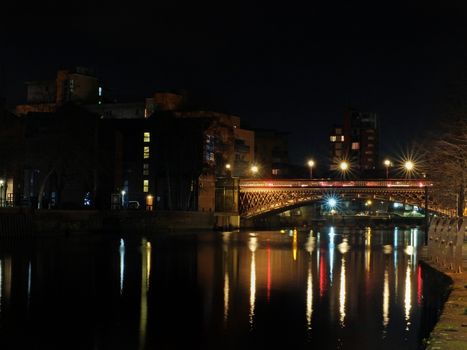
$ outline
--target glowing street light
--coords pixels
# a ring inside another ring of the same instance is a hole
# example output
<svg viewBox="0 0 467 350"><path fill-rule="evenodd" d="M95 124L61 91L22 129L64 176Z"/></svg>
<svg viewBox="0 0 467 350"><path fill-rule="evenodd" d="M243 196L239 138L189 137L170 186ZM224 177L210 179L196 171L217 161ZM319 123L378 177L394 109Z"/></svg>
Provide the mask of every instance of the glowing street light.
<svg viewBox="0 0 467 350"><path fill-rule="evenodd" d="M310 170L310 179L314 178L313 177L313 168L315 164L314 160L312 160L310 159L307 164L308 164L308 166Z"/></svg>
<svg viewBox="0 0 467 350"><path fill-rule="evenodd" d="M384 161L384 165L386 168L386 177L388 180L389 174L389 167L392 166L392 162L388 159L385 159Z"/></svg>
<svg viewBox="0 0 467 350"><path fill-rule="evenodd" d="M341 161L339 164L339 168L345 180L346 171L347 172L349 170L350 166L348 162L346 161Z"/></svg>
<svg viewBox="0 0 467 350"><path fill-rule="evenodd" d="M413 162L409 160L404 163L404 168L409 172L411 172L414 168L415 166Z"/></svg>
<svg viewBox="0 0 467 350"><path fill-rule="evenodd" d="M226 169L229 170L231 169L231 166L228 162L225 166Z"/></svg>
<svg viewBox="0 0 467 350"><path fill-rule="evenodd" d="M122 200L122 209L124 206L124 197L126 193L123 189L121 192Z"/></svg>
<svg viewBox="0 0 467 350"><path fill-rule="evenodd" d="M336 207L337 203L337 200L334 198L329 198L327 201L328 206L332 209Z"/></svg>
<svg viewBox="0 0 467 350"><path fill-rule="evenodd" d="M251 172L253 175L254 176L258 173L259 169L258 166L254 165L252 166L251 167Z"/></svg>

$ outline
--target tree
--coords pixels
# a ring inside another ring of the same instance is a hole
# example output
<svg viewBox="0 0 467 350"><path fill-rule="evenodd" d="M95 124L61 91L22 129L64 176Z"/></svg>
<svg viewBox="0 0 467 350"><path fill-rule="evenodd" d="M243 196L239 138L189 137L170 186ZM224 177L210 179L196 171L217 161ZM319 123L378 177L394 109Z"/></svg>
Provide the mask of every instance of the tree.
<svg viewBox="0 0 467 350"><path fill-rule="evenodd" d="M442 125L438 134L431 137L426 146L427 153L426 158L429 170L429 175L435 182L433 192L435 200L444 206L450 208L457 208L457 216L463 216L465 208L465 197L467 185L467 114L459 114L455 118L451 118Z"/></svg>

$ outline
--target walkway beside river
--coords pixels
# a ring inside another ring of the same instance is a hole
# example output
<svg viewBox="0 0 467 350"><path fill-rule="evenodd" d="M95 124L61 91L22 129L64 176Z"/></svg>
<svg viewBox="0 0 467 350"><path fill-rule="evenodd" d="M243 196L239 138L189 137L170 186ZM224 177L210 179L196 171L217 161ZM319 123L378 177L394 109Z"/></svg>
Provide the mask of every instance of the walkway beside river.
<svg viewBox="0 0 467 350"><path fill-rule="evenodd" d="M427 343L427 350L456 350L467 349L467 252L466 229L465 224L459 229L458 225L458 233L456 241L454 230L455 226L451 224L446 234L446 228L437 229L430 228L430 244L436 241L435 245L439 244L439 248L443 244L447 247L453 247L451 252L456 250L457 254L451 254L451 259L456 255L458 260L454 266L446 259L442 264L439 256L435 259L427 254L430 250L425 251L425 261L432 267L437 270L442 272L452 280L451 291L441 313L439 321L433 330ZM438 232L444 230L444 236ZM443 252L450 252L445 247ZM449 238L449 232L454 235ZM453 272L457 270L463 272ZM448 268L450 264L451 269Z"/></svg>
<svg viewBox="0 0 467 350"><path fill-rule="evenodd" d="M458 350L467 349L467 272L461 273L446 273L453 281L452 290L445 304L441 315L439 321L436 325L428 341L427 350Z"/></svg>

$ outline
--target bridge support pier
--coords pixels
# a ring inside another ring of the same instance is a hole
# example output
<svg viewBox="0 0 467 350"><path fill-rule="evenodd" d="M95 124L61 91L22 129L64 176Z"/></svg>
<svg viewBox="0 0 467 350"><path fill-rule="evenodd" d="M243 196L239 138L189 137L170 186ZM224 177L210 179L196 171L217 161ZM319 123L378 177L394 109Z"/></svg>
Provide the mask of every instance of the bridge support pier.
<svg viewBox="0 0 467 350"><path fill-rule="evenodd" d="M228 231L238 229L240 228L240 215L237 213L216 213L214 214L215 218L215 228Z"/></svg>

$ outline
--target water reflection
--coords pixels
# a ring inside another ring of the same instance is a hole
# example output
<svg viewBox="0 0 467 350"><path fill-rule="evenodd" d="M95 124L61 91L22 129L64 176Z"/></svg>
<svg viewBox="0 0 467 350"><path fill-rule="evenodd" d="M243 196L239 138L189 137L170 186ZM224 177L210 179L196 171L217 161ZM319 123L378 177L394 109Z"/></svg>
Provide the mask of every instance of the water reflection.
<svg viewBox="0 0 467 350"><path fill-rule="evenodd" d="M141 248L142 252L141 257L141 286L140 309L139 332L139 349L145 349L147 329L148 313L148 303L147 296L149 289L150 284L151 262L151 244L144 237L141 242Z"/></svg>
<svg viewBox="0 0 467 350"><path fill-rule="evenodd" d="M346 258L342 257L341 262L341 266L340 285L339 298L339 302L340 308L339 306L340 319L341 327L345 327L345 322L344 324L346 313L345 315L346 294L346 274L345 263L345 259Z"/></svg>
<svg viewBox="0 0 467 350"><path fill-rule="evenodd" d="M79 348L147 349L154 348L170 348L237 349L260 343L260 347L317 348L324 342L327 348L376 349L417 348L426 328L422 328L427 312L427 296L432 288L416 258L420 244L420 230L377 230L369 228L350 230L325 227L312 231L206 233L129 237L80 243L64 240L54 245L38 246L33 254L20 249L12 254L0 251L0 315L3 325L22 325L15 333L31 335L23 340L44 349L46 344L58 345L58 341L45 330L56 329L69 339L80 339ZM14 337L0 327L0 342Z"/></svg>
<svg viewBox="0 0 467 350"><path fill-rule="evenodd" d="M249 324L251 329L253 326L253 320L255 313L256 291L256 257L255 255L258 244L257 243L257 237L252 235L249 239L248 246L250 250L251 254L250 273L250 299L249 320Z"/></svg>
<svg viewBox="0 0 467 350"><path fill-rule="evenodd" d="M123 239L120 239L119 254L120 277L120 295L124 294L123 293L124 271L125 273L125 243Z"/></svg>
<svg viewBox="0 0 467 350"><path fill-rule="evenodd" d="M390 296L389 287L389 274L388 267L386 264L384 275L383 299L383 327L387 327L387 326L389 322L389 300Z"/></svg>

